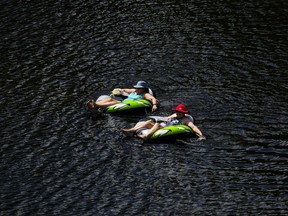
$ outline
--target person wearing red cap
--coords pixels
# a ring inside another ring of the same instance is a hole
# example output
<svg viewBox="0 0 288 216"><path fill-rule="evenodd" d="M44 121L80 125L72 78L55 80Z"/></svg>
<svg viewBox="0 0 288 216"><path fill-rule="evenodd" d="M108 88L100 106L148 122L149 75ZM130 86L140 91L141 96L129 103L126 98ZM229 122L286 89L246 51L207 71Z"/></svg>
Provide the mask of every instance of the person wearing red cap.
<svg viewBox="0 0 288 216"><path fill-rule="evenodd" d="M188 114L189 112L184 104L178 104L175 108L171 109L177 112L167 117L169 120L168 122L154 123L149 120L141 124L129 129L120 129L127 135L136 131L141 128L148 128L150 129L148 133L144 135L138 135L138 137L145 139L147 139L154 133L158 130L166 126L171 125L184 124L190 127L196 134L199 137L198 140L202 140L207 139L203 135L199 128L193 123L193 118L189 115Z"/></svg>

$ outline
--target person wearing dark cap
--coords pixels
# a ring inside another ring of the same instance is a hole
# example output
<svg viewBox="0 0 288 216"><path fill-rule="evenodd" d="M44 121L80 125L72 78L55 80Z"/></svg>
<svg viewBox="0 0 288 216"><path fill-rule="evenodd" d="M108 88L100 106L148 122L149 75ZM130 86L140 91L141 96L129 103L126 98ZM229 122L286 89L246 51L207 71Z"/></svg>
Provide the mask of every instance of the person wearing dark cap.
<svg viewBox="0 0 288 216"><path fill-rule="evenodd" d="M113 94L117 95L118 94L128 95L126 99L123 101L128 100L136 100L142 98L147 99L145 100L151 101L152 105L152 111L155 111L157 108L157 101L155 97L150 93L149 94L149 89L147 83L144 81L138 81L136 85L132 86L135 88L130 89L124 88L126 89L120 89L118 88L113 90ZM108 97L104 99L99 101L89 100L86 105L88 109L101 108L102 108L122 102L112 97Z"/></svg>
<svg viewBox="0 0 288 216"><path fill-rule="evenodd" d="M143 124L137 125L135 127L128 129L121 129L126 135L133 133L139 129L142 128L149 128L148 133L146 134L136 135L139 137L145 139L147 139L154 133L158 130L166 126L172 125L183 124L184 124L190 127L196 134L199 137L198 140L205 140L206 138L202 133L198 127L193 123L193 117L187 114L189 113L189 112L184 104L178 104L175 108L171 109L176 112L166 118L170 120L166 122L157 123L159 122L154 123L150 120L143 122Z"/></svg>

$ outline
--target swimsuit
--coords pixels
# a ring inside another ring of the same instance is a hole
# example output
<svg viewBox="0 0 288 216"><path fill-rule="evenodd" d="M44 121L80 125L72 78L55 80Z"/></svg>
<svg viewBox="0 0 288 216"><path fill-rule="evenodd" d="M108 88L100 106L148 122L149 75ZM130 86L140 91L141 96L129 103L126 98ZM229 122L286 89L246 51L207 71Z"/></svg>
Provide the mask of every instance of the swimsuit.
<svg viewBox="0 0 288 216"><path fill-rule="evenodd" d="M139 95L134 92L130 93L126 99L122 101L132 100L135 100L143 98L142 97L142 95Z"/></svg>
<svg viewBox="0 0 288 216"><path fill-rule="evenodd" d="M163 127L169 126L182 124L182 123L181 119L175 119L177 118L173 119L172 120L168 122L163 122L159 124Z"/></svg>

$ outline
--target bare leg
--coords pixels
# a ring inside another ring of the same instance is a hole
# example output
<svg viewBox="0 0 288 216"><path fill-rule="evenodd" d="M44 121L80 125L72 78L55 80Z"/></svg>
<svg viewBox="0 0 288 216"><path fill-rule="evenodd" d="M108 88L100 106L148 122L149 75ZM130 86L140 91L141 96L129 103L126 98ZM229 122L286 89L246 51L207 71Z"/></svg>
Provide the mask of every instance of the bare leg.
<svg viewBox="0 0 288 216"><path fill-rule="evenodd" d="M88 101L86 105L88 109L101 108L116 104L120 102L121 101L116 100L112 98L109 98L96 102L93 100Z"/></svg>
<svg viewBox="0 0 288 216"><path fill-rule="evenodd" d="M162 128L163 128L159 123L155 123L153 127L152 127L147 135L139 135L140 138L147 139L151 137L153 133Z"/></svg>
<svg viewBox="0 0 288 216"><path fill-rule="evenodd" d="M112 98L108 98L97 102L95 102L95 107L99 107L100 108L105 107L119 103L121 102Z"/></svg>
<svg viewBox="0 0 288 216"><path fill-rule="evenodd" d="M148 121L138 124L136 124L133 128L127 129L121 129L121 131L126 132L134 132L139 129L142 128L147 128L149 129L153 127L155 125L150 121L152 120L148 120Z"/></svg>

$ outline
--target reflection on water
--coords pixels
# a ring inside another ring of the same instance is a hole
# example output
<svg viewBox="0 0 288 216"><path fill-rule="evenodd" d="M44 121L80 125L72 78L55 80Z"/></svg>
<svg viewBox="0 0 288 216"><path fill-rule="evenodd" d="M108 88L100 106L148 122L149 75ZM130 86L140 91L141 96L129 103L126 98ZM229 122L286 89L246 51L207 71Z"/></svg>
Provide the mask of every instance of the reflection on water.
<svg viewBox="0 0 288 216"><path fill-rule="evenodd" d="M61 1L56 2L50 1L40 2L26 1L2 3L0 44L1 50L1 122L1 194L0 207L1 215L159 215L256 215L287 215L287 122L287 41L287 5L286 1L263 2L247 1L224 2L196 1L189 3L133 1L117 2L109 1L97 2L78 0L73 2ZM147 80L157 94L162 108L154 114L167 116L178 102L185 103L208 139L202 143L192 139L173 143L149 144L135 138L125 138L118 129L134 125L140 117L122 117L102 115L93 116L85 110L84 104L88 99L97 97L101 92L118 87L131 87L137 80Z"/></svg>

